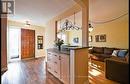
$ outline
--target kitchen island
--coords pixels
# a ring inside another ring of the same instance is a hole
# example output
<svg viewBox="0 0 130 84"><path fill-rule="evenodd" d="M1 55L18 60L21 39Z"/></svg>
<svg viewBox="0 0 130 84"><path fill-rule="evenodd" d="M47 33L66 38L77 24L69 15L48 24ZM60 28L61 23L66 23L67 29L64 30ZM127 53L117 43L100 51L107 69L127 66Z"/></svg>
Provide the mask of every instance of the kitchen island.
<svg viewBox="0 0 130 84"><path fill-rule="evenodd" d="M54 48L47 49L47 71L48 71L52 74L62 82L65 84L88 84L88 47L79 47L77 48L71 48L68 50L63 50L59 51L58 49Z"/></svg>

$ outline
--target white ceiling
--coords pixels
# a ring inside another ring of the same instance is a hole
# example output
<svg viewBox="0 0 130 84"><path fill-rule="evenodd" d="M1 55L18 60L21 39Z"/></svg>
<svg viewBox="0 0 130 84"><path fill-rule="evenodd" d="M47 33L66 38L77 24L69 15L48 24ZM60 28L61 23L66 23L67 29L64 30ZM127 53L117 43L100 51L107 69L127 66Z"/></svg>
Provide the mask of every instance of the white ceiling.
<svg viewBox="0 0 130 84"><path fill-rule="evenodd" d="M76 3L72 0L15 0L15 14L14 16L10 16L9 19L17 21L24 22L27 20L29 20L31 24L39 25L41 26L45 26L46 22L48 21L57 15L61 13L74 5ZM105 21L115 17L117 17L127 12L128 12L128 1L130 0L89 0L89 20L92 21Z"/></svg>
<svg viewBox="0 0 130 84"><path fill-rule="evenodd" d="M10 20L13 20L21 22L26 22L24 21L29 20L31 24L39 25L41 26L45 26L46 22L48 21L55 16L66 10L70 7L71 7L76 3L72 0L15 0L15 14L12 16L11 14L9 17Z"/></svg>

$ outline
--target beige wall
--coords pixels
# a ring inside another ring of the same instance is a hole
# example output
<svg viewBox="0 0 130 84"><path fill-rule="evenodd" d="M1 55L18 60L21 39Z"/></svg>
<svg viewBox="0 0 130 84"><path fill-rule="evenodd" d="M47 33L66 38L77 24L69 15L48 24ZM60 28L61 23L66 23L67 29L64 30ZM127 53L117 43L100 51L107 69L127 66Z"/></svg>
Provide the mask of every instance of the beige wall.
<svg viewBox="0 0 130 84"><path fill-rule="evenodd" d="M51 20L53 21L48 22L46 27L45 30L45 49L51 48L54 47L55 33L55 20Z"/></svg>
<svg viewBox="0 0 130 84"><path fill-rule="evenodd" d="M129 35L128 28L128 16L124 16L126 17L123 17L119 19L108 23L102 24L91 24L94 26L94 30L89 34L93 36L93 42L89 42L89 45L92 46L102 46L111 47L124 48L128 48L128 42L129 44L128 37L128 33ZM55 36L55 21L59 21L57 20L62 19L72 16L70 15L73 15L74 11L79 12L81 11L81 8L77 5L75 5L75 6L69 9L52 19L47 23L45 35L46 35L46 39L45 44L46 49L48 48L52 48L54 44ZM99 35L97 34L106 34L107 38L107 42L95 42L95 35ZM82 41L81 36L82 38L81 31L78 32L72 32L70 33L69 31L69 43L72 43L72 38L76 36L80 36L79 37ZM77 23L82 23L81 20L82 22L81 18L78 18ZM79 45L81 45L80 42ZM81 15L83 14L78 14ZM77 16L80 17L82 16Z"/></svg>
<svg viewBox="0 0 130 84"><path fill-rule="evenodd" d="M124 48L128 48L128 42L129 44L128 35L129 32L128 31L129 26L128 28L128 15L127 15L123 17L114 21L108 23L100 24L95 24L93 23L94 30L88 35L92 35L93 37L93 42L89 42L89 46L98 46L111 47ZM74 44L77 45L73 42L73 38L75 37L79 37L79 42L80 43L76 44L82 46L82 30L78 31L69 31L69 42L70 44ZM107 39L106 37L106 40L108 41L104 42L95 42L95 35L99 35L101 34L106 34ZM76 22L80 27L82 24L82 18L81 20L82 15L81 11L79 12L78 13L76 18ZM68 17L73 21L72 15L71 17Z"/></svg>
<svg viewBox="0 0 130 84"><path fill-rule="evenodd" d="M69 44L74 45L82 46L82 30L77 30L79 31L76 30L72 30L74 31L70 31L69 34ZM78 37L79 39L79 43L75 43L73 42L73 38L75 38Z"/></svg>
<svg viewBox="0 0 130 84"><path fill-rule="evenodd" d="M109 47L124 48L128 48L129 44L128 46L129 41L128 39L129 37L128 36L129 34L128 29L129 31L128 27L129 29L128 24L128 16L128 15L121 18L111 22L103 24L93 24L94 29L93 30L93 31L89 34L93 36L93 42L90 42L89 45L92 46L102 46ZM95 42L95 35L99 35L101 34L106 34L106 42Z"/></svg>
<svg viewBox="0 0 130 84"><path fill-rule="evenodd" d="M44 57L45 56L45 52L44 49L45 45L43 43L43 49L38 49L37 46L37 36L39 35L43 36L43 39L45 39L45 28L40 26L32 25L28 28L27 28L23 25L26 25L23 23L12 21L9 20L8 23L8 28L10 28L10 26L15 26L16 28L20 28L29 29L35 30L35 57Z"/></svg>
<svg viewBox="0 0 130 84"><path fill-rule="evenodd" d="M74 5L73 7L67 10L59 15L58 15L52 19L46 24L45 33L45 49L51 48L54 47L55 33L55 21L60 21L58 20L66 18L74 14L74 10L75 12L79 12L81 9L79 5Z"/></svg>
<svg viewBox="0 0 130 84"><path fill-rule="evenodd" d="M69 43L73 45L83 46L82 45L82 30L77 30L79 31L75 30L71 30L70 32L69 30ZM78 27L82 28L82 11L80 11L76 13L75 16L75 22ZM73 38L74 38L77 37L79 38L79 43L75 43L73 42ZM68 18L68 19L73 22L74 20L74 15L73 15Z"/></svg>

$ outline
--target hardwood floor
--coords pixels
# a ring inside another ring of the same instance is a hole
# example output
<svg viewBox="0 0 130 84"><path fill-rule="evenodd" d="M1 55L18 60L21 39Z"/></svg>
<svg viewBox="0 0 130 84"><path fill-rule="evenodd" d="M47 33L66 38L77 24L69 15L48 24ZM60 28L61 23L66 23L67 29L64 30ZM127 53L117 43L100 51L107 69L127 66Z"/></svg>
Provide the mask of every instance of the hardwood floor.
<svg viewBox="0 0 130 84"><path fill-rule="evenodd" d="M45 63L44 58L41 58L37 59L33 59L20 61L9 63L8 67L8 71L3 74L2 77L2 84L59 84L59 81L53 77L53 76L48 73L46 73L45 67Z"/></svg>
<svg viewBox="0 0 130 84"><path fill-rule="evenodd" d="M98 69L93 67L89 67L89 80L90 84L121 84L116 82L115 82L111 80L106 79L105 76L104 72Z"/></svg>
<svg viewBox="0 0 130 84"><path fill-rule="evenodd" d="M2 79L1 83L4 84L62 84L59 80L54 77L50 73L46 72L46 67L44 59L45 60L44 58L36 58L38 59L34 58L36 59L25 60L14 62L8 64L8 70L2 75ZM95 72L98 70L91 68L89 71L90 75L89 73L89 78L90 84L119 84L112 81L105 79L104 76L103 72L99 73L101 72Z"/></svg>

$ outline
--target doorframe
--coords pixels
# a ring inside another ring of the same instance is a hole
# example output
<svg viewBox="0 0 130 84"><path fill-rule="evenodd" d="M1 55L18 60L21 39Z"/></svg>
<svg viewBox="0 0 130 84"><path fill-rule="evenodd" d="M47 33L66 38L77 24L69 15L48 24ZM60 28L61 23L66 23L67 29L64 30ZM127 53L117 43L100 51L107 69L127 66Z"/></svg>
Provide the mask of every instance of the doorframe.
<svg viewBox="0 0 130 84"><path fill-rule="evenodd" d="M21 27L15 26L8 26L7 29L7 63L11 62L9 56L10 55L9 52L9 31L10 27L12 29L19 29L20 30L19 35L19 58L18 59L14 59L14 61L17 60L21 60ZM13 61L13 60L12 59L12 61Z"/></svg>

